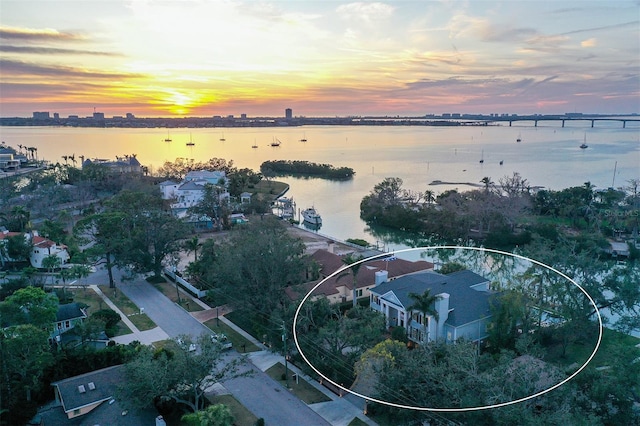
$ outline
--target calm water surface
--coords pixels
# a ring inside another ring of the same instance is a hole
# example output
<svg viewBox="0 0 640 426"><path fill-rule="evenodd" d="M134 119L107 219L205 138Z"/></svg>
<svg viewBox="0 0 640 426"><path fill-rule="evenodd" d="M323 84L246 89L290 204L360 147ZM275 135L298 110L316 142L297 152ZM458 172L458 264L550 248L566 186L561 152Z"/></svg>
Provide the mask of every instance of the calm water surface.
<svg viewBox="0 0 640 426"><path fill-rule="evenodd" d="M560 189L589 181L598 188L626 186L628 179L640 178L640 124L628 122L625 130L619 122L599 123L593 129L578 121L562 129L558 123L541 126L443 127L316 126L280 128L170 129L171 142L163 142L167 135L167 129L122 129L27 127L0 127L0 138L15 149L19 145L36 147L39 158L54 162L63 162L62 156L74 154L79 163L79 157L113 159L117 155L136 154L140 162L154 170L166 162L182 157L203 161L216 157L234 161L237 167L258 170L261 163L267 160L303 160L353 168L357 173L351 181L335 182L318 179L279 178L292 186L287 196L293 197L299 210L314 205L324 218L321 233L338 239L361 238L373 243L381 236L373 234L359 217L360 200L386 177L401 177L404 188L416 191L433 190L438 194L448 189L472 189L464 183L477 184L486 175L496 182L501 178L518 171L532 186ZM387 242L386 249L406 248L404 244ZM428 185L435 180L455 183L450 185ZM280 147L268 146L277 137L282 143ZM583 150L577 148L585 139L590 148ZM195 144L192 148L185 145L191 138Z"/></svg>

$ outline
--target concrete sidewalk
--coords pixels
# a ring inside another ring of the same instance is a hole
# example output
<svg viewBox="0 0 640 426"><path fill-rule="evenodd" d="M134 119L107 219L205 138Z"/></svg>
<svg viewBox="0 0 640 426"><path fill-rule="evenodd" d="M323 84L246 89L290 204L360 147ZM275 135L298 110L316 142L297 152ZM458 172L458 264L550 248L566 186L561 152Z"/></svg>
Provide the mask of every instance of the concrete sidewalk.
<svg viewBox="0 0 640 426"><path fill-rule="evenodd" d="M363 414L364 405L361 409L348 400L335 394L307 375L289 362L289 369L298 375L300 379L306 380L309 384L328 397L332 401L306 405L328 423L335 426L347 426L356 417L369 425L375 426L376 423ZM189 314L200 322L217 316L225 324L261 349L262 350L246 354L253 365L259 370L264 372L277 363L285 364L284 356L271 351L261 342L222 315L229 312L228 307L212 308L199 299L188 295L193 302L201 306L206 312L194 312ZM158 341L165 340L170 337L160 326L150 330L140 331L129 319L100 289L97 285L89 286L102 298L108 306L119 314L126 325L133 331L129 334L115 337L114 341L120 344L128 344L134 341L138 341L143 344L148 345ZM207 393L220 394L233 393L222 384L217 384L210 389L207 389ZM294 395L290 394L291 398L297 399Z"/></svg>
<svg viewBox="0 0 640 426"><path fill-rule="evenodd" d="M326 402L311 404L307 405L332 425L337 426L346 426L356 417L371 426L378 425L364 414L364 401L360 409L350 401L339 396L329 390L311 377L303 373L299 368L288 362L288 369L292 372L298 375L299 378L304 380L332 400ZM268 350L249 353L248 356L252 363L263 372L278 363L285 364L284 357Z"/></svg>
<svg viewBox="0 0 640 426"><path fill-rule="evenodd" d="M305 374L294 365L288 362L288 368L300 378L306 381L312 386L326 396L331 399L331 401L307 405L310 408L332 425L337 426L346 426L356 417L365 423L373 426L378 425L364 414L364 400L361 409L348 400L336 395L311 377ZM225 316L221 314L218 319L261 349L260 351L252 352L246 354L253 365L260 370L264 372L277 363L286 364L283 356L271 351L261 342L229 320ZM216 309L210 307L205 303L198 299L192 297L192 299L206 310L214 313ZM220 394L230 392L221 385L216 389L211 392ZM209 318L201 314L195 317Z"/></svg>
<svg viewBox="0 0 640 426"><path fill-rule="evenodd" d="M104 301L109 307L120 315L121 319L130 329L134 333L140 333L140 331L118 307L105 295L97 285L90 285L89 287L95 291Z"/></svg>

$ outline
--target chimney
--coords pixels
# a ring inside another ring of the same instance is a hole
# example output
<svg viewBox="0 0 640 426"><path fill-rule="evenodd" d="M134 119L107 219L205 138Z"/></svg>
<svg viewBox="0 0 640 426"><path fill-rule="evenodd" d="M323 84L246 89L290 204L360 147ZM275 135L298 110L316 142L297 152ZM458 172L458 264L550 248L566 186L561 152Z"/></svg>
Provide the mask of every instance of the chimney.
<svg viewBox="0 0 640 426"><path fill-rule="evenodd" d="M438 294L439 299L435 303L435 309L438 313L438 319L436 332L435 336L438 340L443 337L444 323L448 320L449 306L449 301L450 295L447 293Z"/></svg>
<svg viewBox="0 0 640 426"><path fill-rule="evenodd" d="M377 286L383 283L388 281L388 271L385 270L375 271L375 286Z"/></svg>

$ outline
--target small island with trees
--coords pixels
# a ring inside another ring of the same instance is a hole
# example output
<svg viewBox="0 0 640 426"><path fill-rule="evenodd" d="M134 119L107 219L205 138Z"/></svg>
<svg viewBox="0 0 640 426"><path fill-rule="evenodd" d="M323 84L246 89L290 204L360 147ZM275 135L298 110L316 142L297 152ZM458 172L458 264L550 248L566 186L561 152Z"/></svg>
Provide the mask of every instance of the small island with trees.
<svg viewBox="0 0 640 426"><path fill-rule="evenodd" d="M24 424L52 399L54 383L107 368L118 369L128 387L118 390L115 400L132 417L151 408L176 422L213 415L228 426L232 410L238 424L259 424L260 418L242 422L238 417L240 402L210 398L203 390L235 376L245 349L243 340L224 353L213 339L180 334L148 346L140 342L118 343L117 338L131 333L124 316L141 331L157 327L150 309L144 314L127 295L131 288L125 280L141 286L152 285L188 312L203 308L180 298L176 275L205 294L199 299L209 307L231 307L223 316L301 370L300 382L320 377L301 357L302 352L331 381L394 404L465 410L484 405L509 402L558 384L584 364L600 335L595 311L604 310L618 318L604 329L600 348L590 364L572 381L533 399L491 410L433 414L367 401L366 412L379 425L440 424L504 425L576 424L587 425L639 424L640 369L638 339L628 333L640 327L639 208L638 178L621 188L596 191L591 183L556 191L532 188L518 173L498 180L483 177L480 187L471 191L417 192L404 189L400 178L386 178L361 200L361 217L371 226L399 230L419 248L437 242L512 251L563 271L594 299L591 305L577 288L539 268L478 250L440 256L424 274L438 273L437 279L448 283L466 269L486 277L492 302L483 313L492 316L480 341L415 338L399 320L376 310L375 293L364 293L373 265L362 262L364 250L346 254L312 253L287 223L269 214L269 204L280 190L265 174L235 167L231 160L213 158L203 164L179 158L154 171L124 172L96 162L79 168L66 164L5 178L0 186L0 224L7 232L0 249L0 369L0 424ZM446 321L435 308L443 293L424 290L407 295L404 325L411 321L427 337L429 322ZM294 324L300 350L293 350L294 320L301 296L324 277L330 260L350 266L337 274L334 282L354 290L335 302L320 296L304 303ZM213 180L202 185L202 197L179 216L172 211L178 196L165 198L161 188L175 186L194 170ZM53 254L36 267L30 264L33 231L66 249L71 267L66 269ZM85 310L68 340L55 343L57 311L72 303ZM407 264L394 256L381 261L386 272ZM92 267L105 270L94 287L86 282ZM95 288L108 296L123 315L107 308ZM627 253L614 253L612 243L629 242ZM212 320L204 324L214 332L227 332ZM232 214L247 214L246 223L233 223ZM351 247L366 246L365 240L349 239ZM282 381L294 384L285 367ZM188 262L179 270L179 257Z"/></svg>
<svg viewBox="0 0 640 426"><path fill-rule="evenodd" d="M261 164L260 169L261 173L265 175L286 175L306 177L315 177L333 180L347 180L352 178L355 173L353 169L348 167L337 167L327 164L320 164L306 161L296 160L276 160L272 161L266 161Z"/></svg>

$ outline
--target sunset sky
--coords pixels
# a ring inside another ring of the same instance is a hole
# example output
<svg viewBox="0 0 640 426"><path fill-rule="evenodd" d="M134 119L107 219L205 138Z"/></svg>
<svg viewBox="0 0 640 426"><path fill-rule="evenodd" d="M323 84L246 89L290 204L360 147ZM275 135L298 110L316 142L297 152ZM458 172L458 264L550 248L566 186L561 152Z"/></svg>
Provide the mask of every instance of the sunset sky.
<svg viewBox="0 0 640 426"><path fill-rule="evenodd" d="M230 115L283 116L285 108L292 108L295 116L396 115L417 115L446 113L640 113L640 2L636 0L580 1L482 1L470 0L359 2L321 1L107 0L1 0L0 5L0 117L30 117L33 111L89 116L96 109L108 117L129 112L141 117Z"/></svg>

